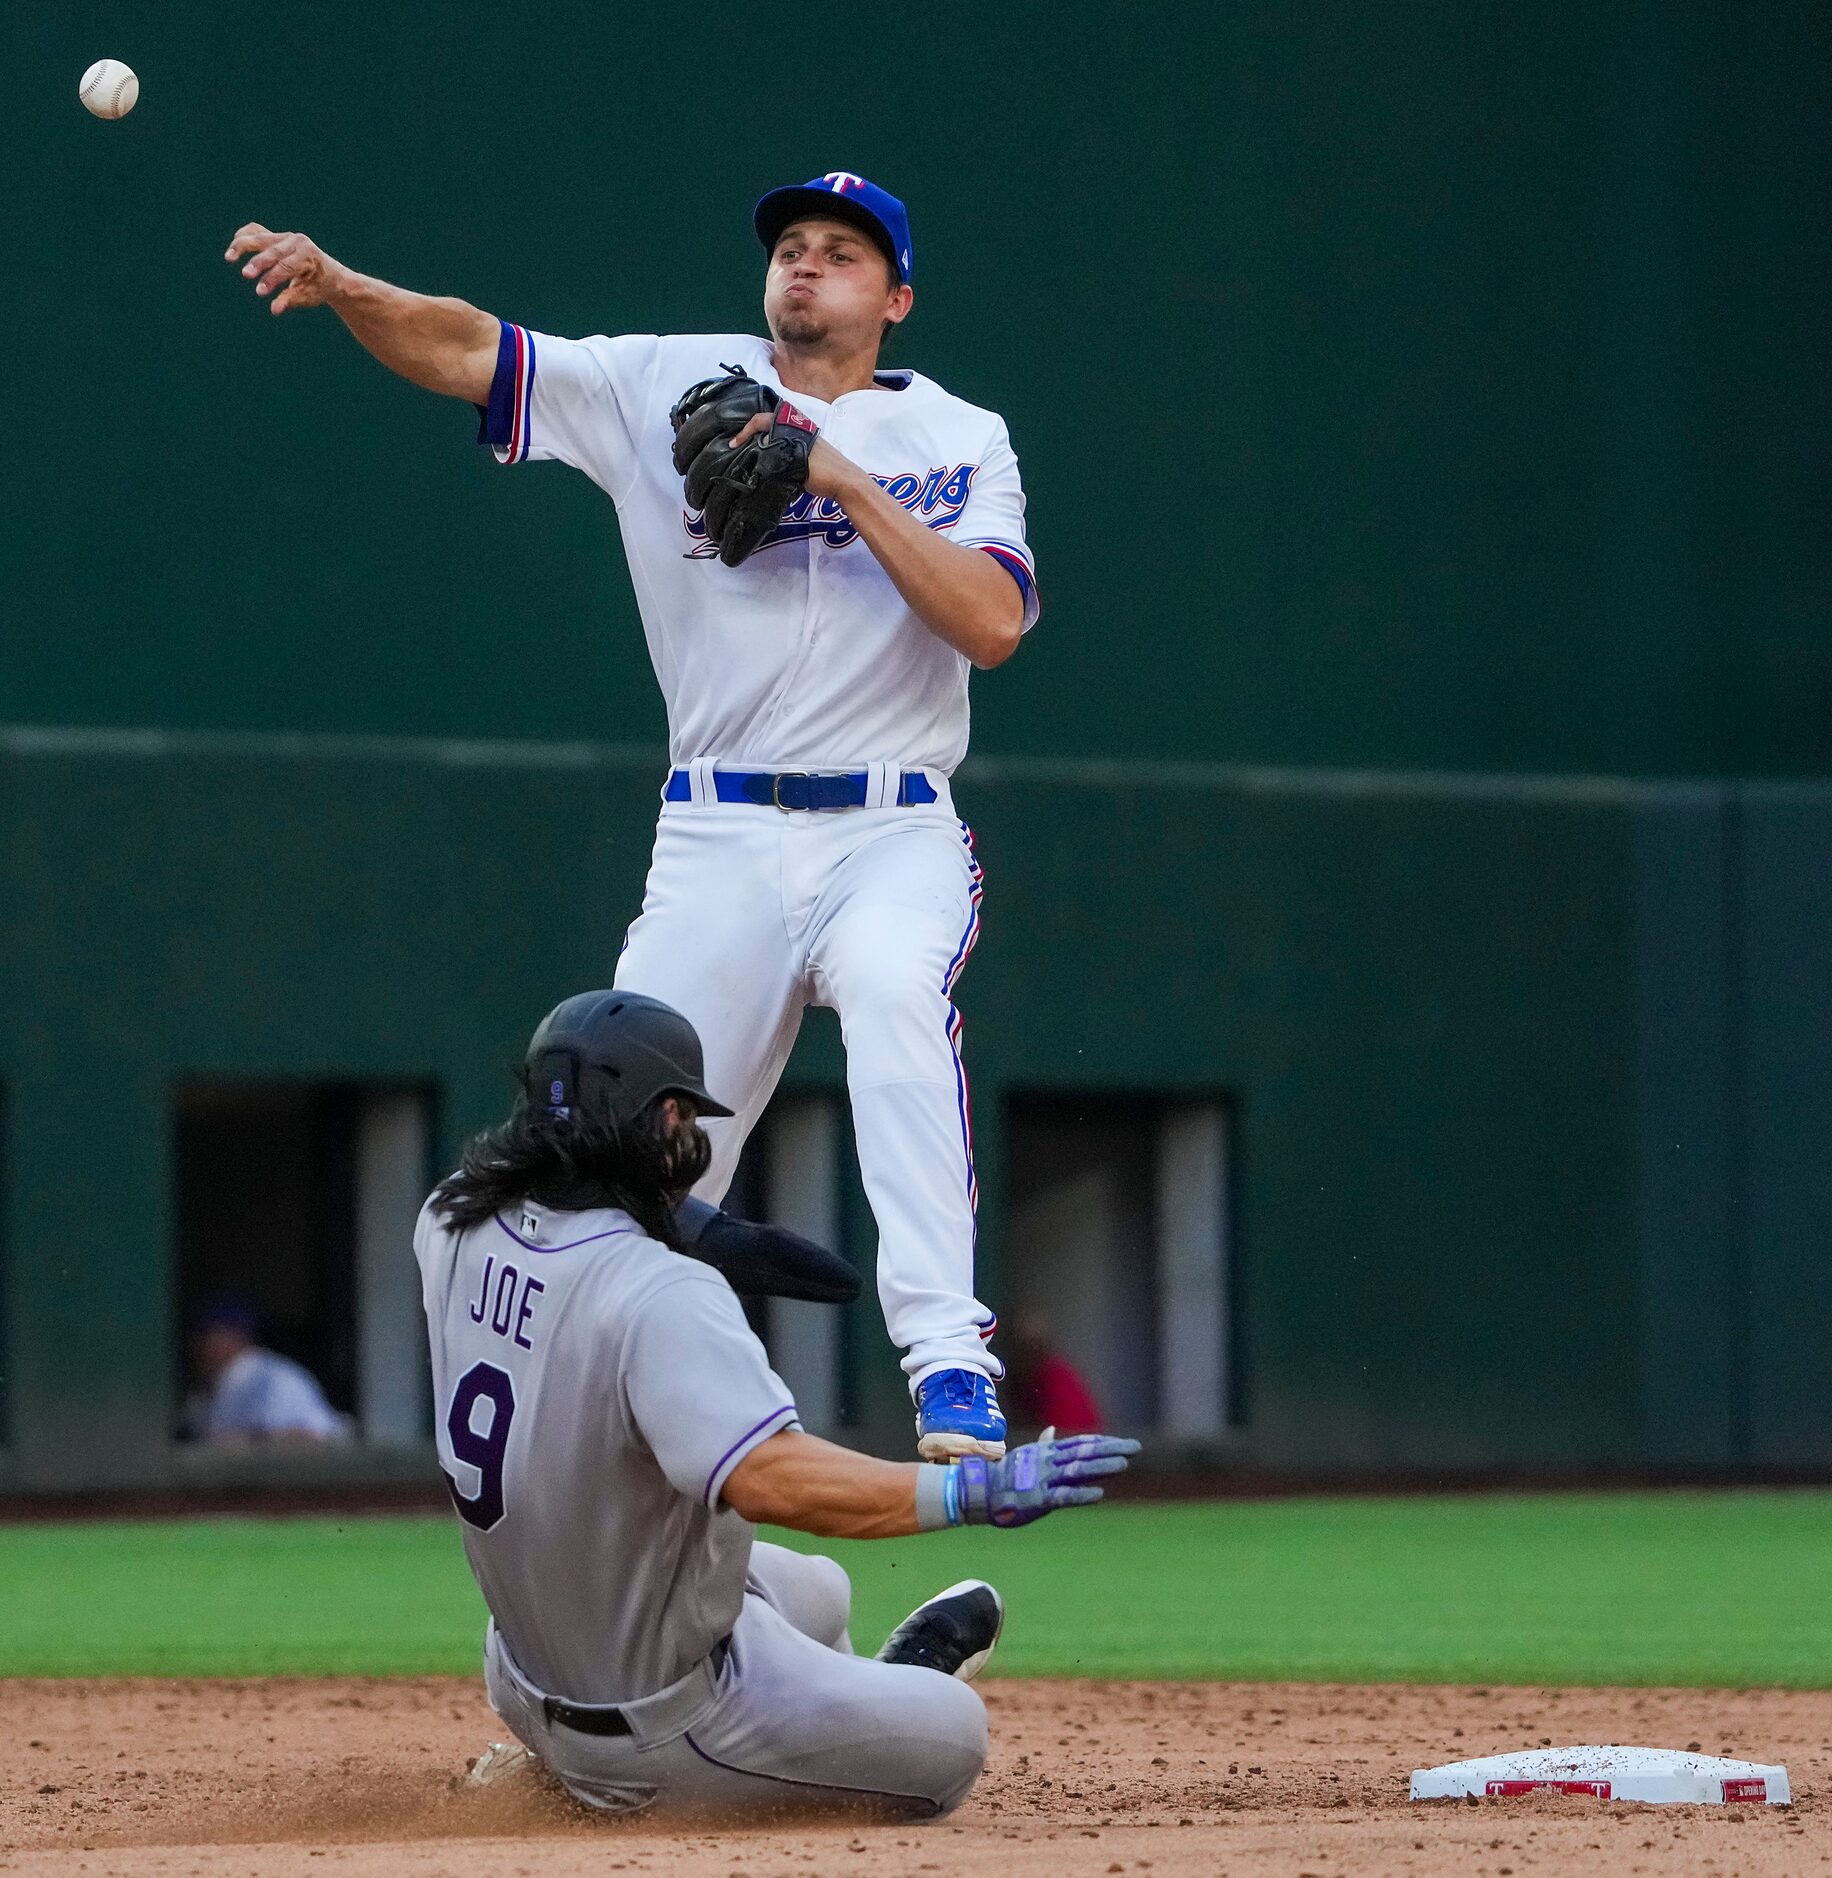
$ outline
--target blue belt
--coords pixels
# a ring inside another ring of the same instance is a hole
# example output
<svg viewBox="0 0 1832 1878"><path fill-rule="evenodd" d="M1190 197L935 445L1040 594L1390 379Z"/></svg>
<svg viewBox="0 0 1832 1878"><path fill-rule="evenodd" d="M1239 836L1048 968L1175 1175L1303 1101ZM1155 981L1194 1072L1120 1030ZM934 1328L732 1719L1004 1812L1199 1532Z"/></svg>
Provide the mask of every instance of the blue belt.
<svg viewBox="0 0 1832 1878"><path fill-rule="evenodd" d="M818 811L866 807L870 778L868 772L769 772L713 770L712 779L716 801L774 807L787 811ZM926 805L938 801L937 791L923 772L904 772L898 780L896 806ZM690 802L693 798L689 771L677 768L671 772L662 797L665 802Z"/></svg>

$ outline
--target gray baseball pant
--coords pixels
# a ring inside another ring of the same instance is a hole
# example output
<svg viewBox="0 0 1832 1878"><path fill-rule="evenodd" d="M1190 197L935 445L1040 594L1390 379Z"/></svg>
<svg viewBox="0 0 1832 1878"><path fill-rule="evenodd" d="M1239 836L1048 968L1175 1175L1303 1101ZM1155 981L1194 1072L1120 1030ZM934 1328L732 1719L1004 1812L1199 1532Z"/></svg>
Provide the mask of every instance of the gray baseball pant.
<svg viewBox="0 0 1832 1878"><path fill-rule="evenodd" d="M848 1632L852 1586L834 1561L758 1542L753 1549L746 1594L722 1670L703 1662L665 1691L620 1707L633 1731L625 1737L590 1736L546 1719L542 1692L527 1682L492 1624L486 1642L486 1685L492 1706L515 1735L580 1801L609 1812L637 1811L753 1819L772 1813L865 1813L896 1820L938 1819L962 1803L984 1766L989 1745L985 1707L970 1686L929 1669L885 1664L853 1655Z"/></svg>

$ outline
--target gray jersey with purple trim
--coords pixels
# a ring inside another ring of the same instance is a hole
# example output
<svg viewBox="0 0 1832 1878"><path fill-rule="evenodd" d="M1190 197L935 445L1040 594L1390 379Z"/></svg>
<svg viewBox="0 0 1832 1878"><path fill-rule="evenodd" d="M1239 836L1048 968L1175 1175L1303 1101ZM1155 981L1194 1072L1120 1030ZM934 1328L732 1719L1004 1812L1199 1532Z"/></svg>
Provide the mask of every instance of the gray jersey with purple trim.
<svg viewBox="0 0 1832 1878"><path fill-rule="evenodd" d="M472 1570L497 1626L523 1673L548 1694L585 1704L636 1700L676 1681L731 1631L742 1605L754 1530L719 1498L732 1469L760 1442L797 1423L795 1406L723 1276L650 1240L620 1211L561 1212L530 1204L458 1236L424 1208L414 1234L430 1337L436 1441Z"/></svg>

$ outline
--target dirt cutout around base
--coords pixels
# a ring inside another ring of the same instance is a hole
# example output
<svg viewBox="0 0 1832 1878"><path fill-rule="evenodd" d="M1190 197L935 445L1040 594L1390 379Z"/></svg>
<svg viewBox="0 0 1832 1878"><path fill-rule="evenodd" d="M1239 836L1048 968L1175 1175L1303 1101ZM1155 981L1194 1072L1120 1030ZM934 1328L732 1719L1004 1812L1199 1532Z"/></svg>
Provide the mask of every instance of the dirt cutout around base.
<svg viewBox="0 0 1832 1878"><path fill-rule="evenodd" d="M0 1873L338 1878L558 1878L610 1872L756 1878L836 1872L1058 1878L1070 1873L1229 1874L1236 1878L1412 1874L1483 1878L1580 1873L1832 1875L1832 1694L1755 1691L1558 1690L992 1681L982 1686L992 1718L992 1765L965 1807L930 1827L778 1822L725 1831L600 1819L532 1781L465 1790L458 1776L500 1729L473 1680L0 1682ZM1794 1806L1640 1807L1543 1794L1503 1801L1414 1805L1405 1796L1413 1767L1539 1745L1583 1742L1672 1746L1788 1764L1797 1798Z"/></svg>

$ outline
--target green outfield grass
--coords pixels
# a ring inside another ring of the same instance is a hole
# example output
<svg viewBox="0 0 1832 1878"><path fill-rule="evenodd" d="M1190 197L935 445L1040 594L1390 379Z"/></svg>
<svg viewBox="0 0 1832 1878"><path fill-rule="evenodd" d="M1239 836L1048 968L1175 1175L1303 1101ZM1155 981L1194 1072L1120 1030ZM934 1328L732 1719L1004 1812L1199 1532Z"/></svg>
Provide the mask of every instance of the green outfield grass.
<svg viewBox="0 0 1832 1878"><path fill-rule="evenodd" d="M1023 1533L960 1532L895 1543L834 1545L857 1584L855 1636L869 1648L912 1603L955 1578L983 1573L1005 1591L1011 1615L996 1669L1005 1674L1558 1684L1832 1685L1832 1494L1805 1491L1329 1500L1119 1507L1055 1518ZM0 1675L177 1675L475 1672L483 1614L451 1519L345 1517L0 1527Z"/></svg>

